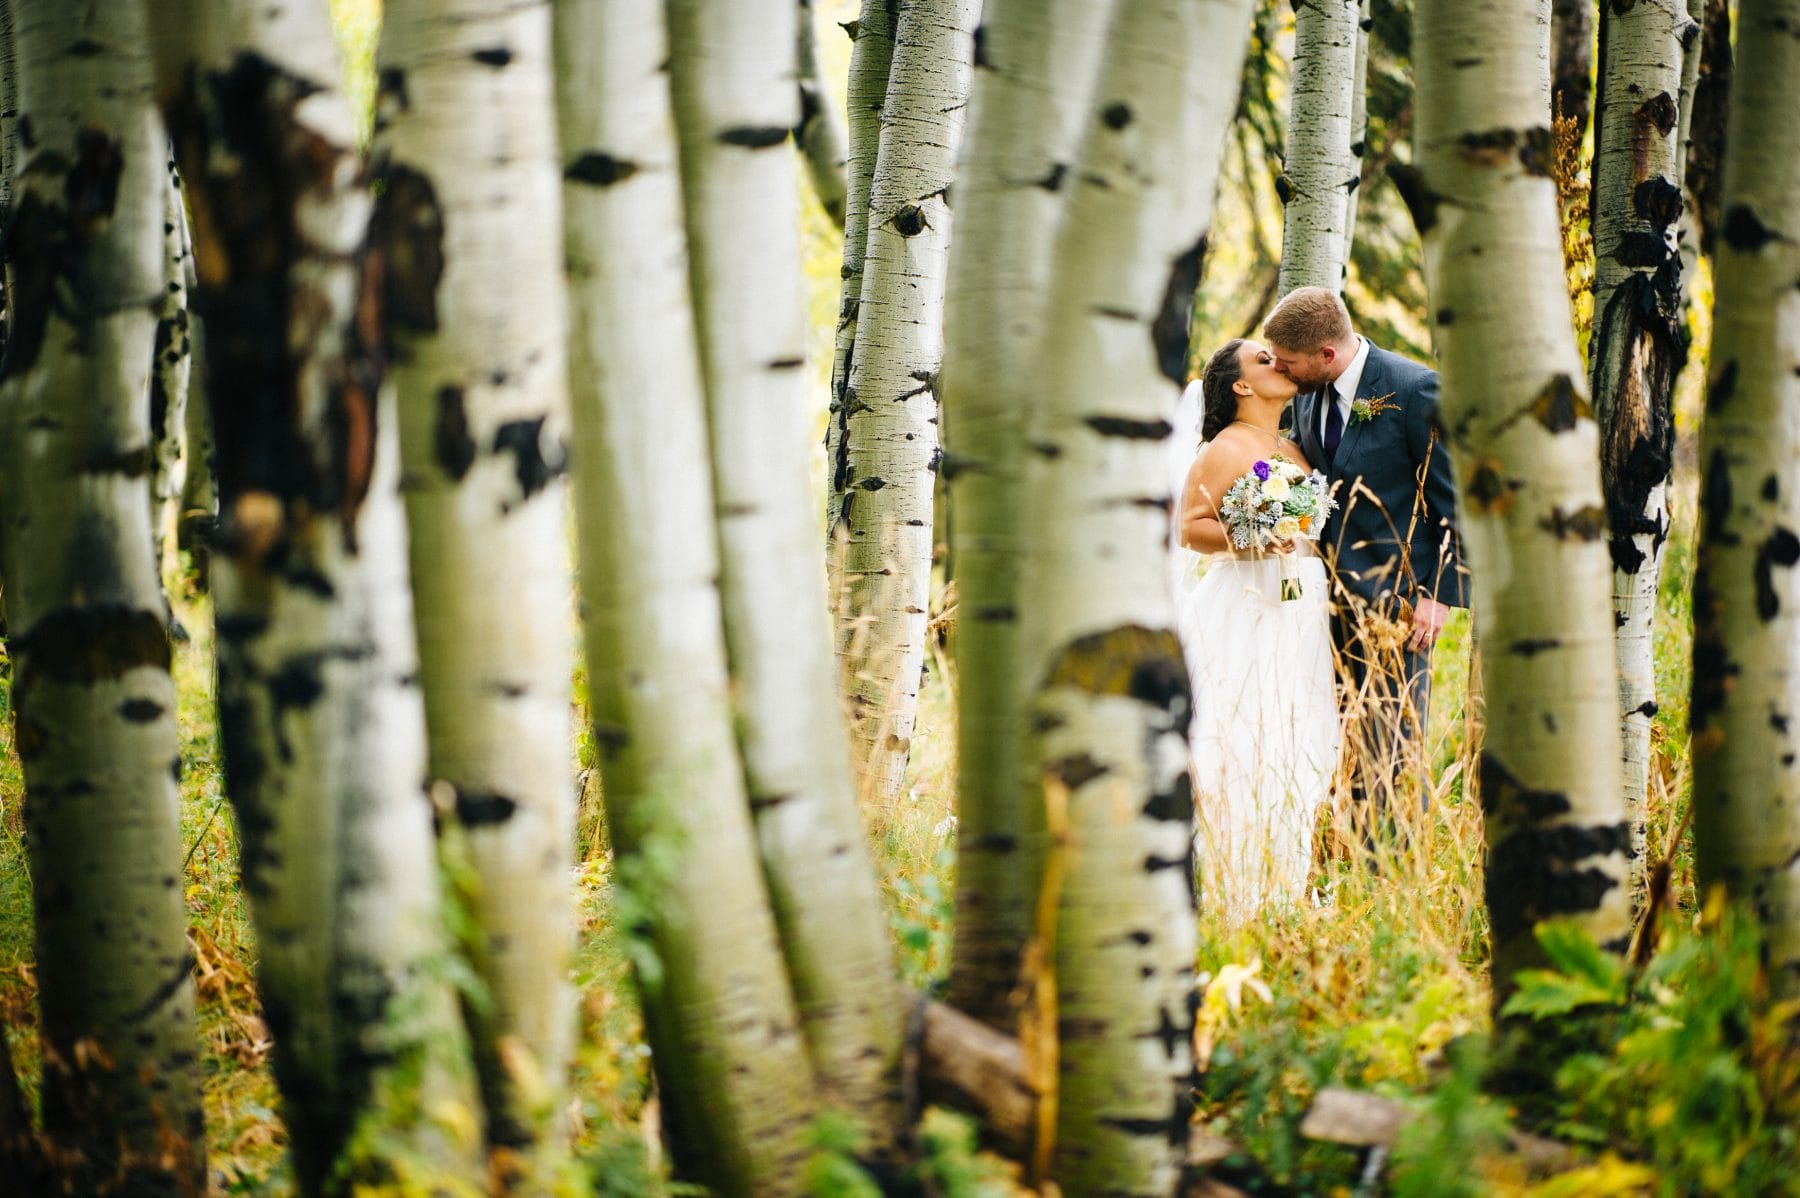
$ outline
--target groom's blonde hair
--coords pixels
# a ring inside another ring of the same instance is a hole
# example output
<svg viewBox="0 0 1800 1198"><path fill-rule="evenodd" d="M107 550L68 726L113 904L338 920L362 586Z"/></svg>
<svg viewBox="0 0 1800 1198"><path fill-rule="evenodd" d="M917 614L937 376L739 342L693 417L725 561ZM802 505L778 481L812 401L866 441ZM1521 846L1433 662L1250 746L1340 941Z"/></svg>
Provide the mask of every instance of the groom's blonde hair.
<svg viewBox="0 0 1800 1198"><path fill-rule="evenodd" d="M1352 331L1348 312L1338 294L1330 288L1307 286L1292 290L1279 302L1264 324L1264 337L1273 345L1303 354L1315 353L1327 344L1340 344L1349 338Z"/></svg>

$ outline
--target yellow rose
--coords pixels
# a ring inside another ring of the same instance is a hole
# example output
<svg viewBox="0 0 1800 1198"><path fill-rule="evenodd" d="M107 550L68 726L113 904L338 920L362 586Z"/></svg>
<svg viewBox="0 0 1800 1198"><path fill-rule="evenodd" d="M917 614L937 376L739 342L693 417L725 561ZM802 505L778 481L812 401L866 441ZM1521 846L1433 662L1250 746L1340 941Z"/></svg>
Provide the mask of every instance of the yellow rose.
<svg viewBox="0 0 1800 1198"><path fill-rule="evenodd" d="M1296 518L1289 515L1277 521L1273 528L1273 534L1277 539L1288 540L1297 536L1300 531L1300 521Z"/></svg>
<svg viewBox="0 0 1800 1198"><path fill-rule="evenodd" d="M1262 492L1265 498L1279 501L1288 498L1290 491L1290 485L1288 481L1279 475L1273 475L1263 483Z"/></svg>

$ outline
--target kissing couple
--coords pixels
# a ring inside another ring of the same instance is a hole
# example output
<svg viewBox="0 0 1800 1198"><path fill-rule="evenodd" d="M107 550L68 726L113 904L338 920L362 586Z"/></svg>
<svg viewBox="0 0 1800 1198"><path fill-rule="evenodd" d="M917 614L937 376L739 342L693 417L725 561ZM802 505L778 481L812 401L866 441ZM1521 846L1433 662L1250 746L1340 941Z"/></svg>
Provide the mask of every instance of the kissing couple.
<svg viewBox="0 0 1800 1198"><path fill-rule="evenodd" d="M1307 896L1316 812L1327 796L1346 738L1353 755L1353 813L1369 835L1382 818L1380 780L1391 785L1423 736L1434 644L1451 609L1466 605L1450 459L1436 430L1437 372L1358 336L1337 292L1306 286L1286 295L1264 322L1264 343L1236 338L1213 352L1200 377L1200 440L1177 505L1176 539L1203 558L1202 577L1179 596L1178 625L1195 691L1191 744L1201 882L1205 903L1239 923L1268 905L1292 905Z"/></svg>

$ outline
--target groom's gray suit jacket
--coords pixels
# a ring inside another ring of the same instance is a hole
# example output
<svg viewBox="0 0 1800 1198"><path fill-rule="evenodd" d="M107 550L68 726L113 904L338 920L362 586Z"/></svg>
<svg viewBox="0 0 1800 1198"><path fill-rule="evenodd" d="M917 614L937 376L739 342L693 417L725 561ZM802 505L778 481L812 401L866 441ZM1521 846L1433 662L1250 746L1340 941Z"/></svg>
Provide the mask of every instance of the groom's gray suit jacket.
<svg viewBox="0 0 1800 1198"><path fill-rule="evenodd" d="M1412 602L1422 596L1456 607L1466 606L1466 580L1456 528L1453 474L1442 436L1434 436L1439 377L1432 369L1371 344L1354 400L1381 400L1392 406L1362 422L1350 417L1334 458L1327 458L1321 439L1321 391L1297 395L1293 403L1295 439L1314 466L1327 474L1340 505L1317 538L1342 585L1369 602L1381 603L1394 596Z"/></svg>

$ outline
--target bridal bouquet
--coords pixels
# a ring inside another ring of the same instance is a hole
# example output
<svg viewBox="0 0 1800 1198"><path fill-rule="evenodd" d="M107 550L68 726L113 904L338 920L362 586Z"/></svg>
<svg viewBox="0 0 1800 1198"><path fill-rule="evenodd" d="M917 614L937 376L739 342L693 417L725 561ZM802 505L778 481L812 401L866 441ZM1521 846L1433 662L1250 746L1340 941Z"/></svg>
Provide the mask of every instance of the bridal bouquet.
<svg viewBox="0 0 1800 1198"><path fill-rule="evenodd" d="M1231 543L1238 549L1266 549L1275 541L1315 535L1336 505L1323 474L1316 471L1308 475L1301 467L1278 454L1255 462L1252 469L1231 485L1218 509ZM1281 576L1280 593L1282 600L1300 599L1302 591L1293 554L1279 556Z"/></svg>

